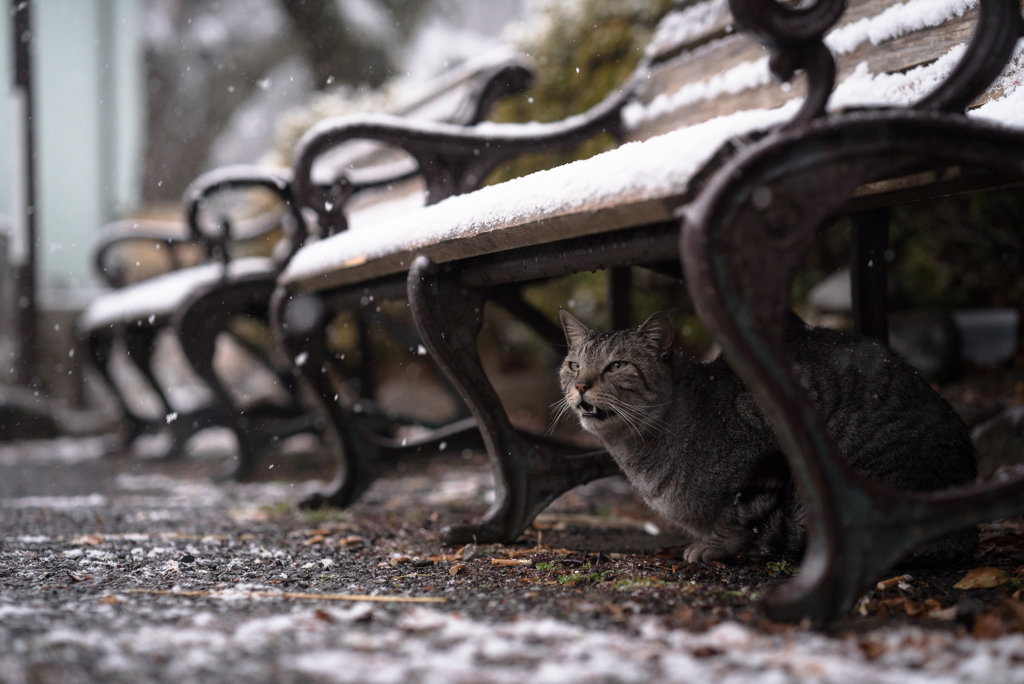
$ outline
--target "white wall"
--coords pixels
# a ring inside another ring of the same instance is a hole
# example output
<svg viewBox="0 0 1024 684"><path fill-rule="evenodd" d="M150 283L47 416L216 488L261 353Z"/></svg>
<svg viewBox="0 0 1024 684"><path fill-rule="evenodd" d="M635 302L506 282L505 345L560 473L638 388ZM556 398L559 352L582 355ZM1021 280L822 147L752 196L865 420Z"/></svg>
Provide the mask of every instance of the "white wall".
<svg viewBox="0 0 1024 684"><path fill-rule="evenodd" d="M37 167L37 274L40 289L59 289L92 285L91 251L96 231L102 224L133 208L137 204L142 151L141 137L144 114L142 54L139 41L141 0L32 0ZM0 0L4 4L0 26L0 74L4 75L0 113L0 156L8 161L0 167L0 215L12 212L13 148L10 133L14 128L10 100L12 57L9 0Z"/></svg>

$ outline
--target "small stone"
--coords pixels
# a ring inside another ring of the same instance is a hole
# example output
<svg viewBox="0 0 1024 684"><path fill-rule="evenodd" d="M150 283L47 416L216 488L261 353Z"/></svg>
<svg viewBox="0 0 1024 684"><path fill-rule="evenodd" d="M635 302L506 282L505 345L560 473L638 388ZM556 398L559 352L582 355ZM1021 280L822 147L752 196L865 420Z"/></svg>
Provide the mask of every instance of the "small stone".
<svg viewBox="0 0 1024 684"><path fill-rule="evenodd" d="M190 564L195 562L196 559L193 555L186 553L179 560L180 563Z"/></svg>
<svg viewBox="0 0 1024 684"><path fill-rule="evenodd" d="M464 547L461 554L464 561L468 561L473 559L481 555L480 549L476 544L471 544Z"/></svg>

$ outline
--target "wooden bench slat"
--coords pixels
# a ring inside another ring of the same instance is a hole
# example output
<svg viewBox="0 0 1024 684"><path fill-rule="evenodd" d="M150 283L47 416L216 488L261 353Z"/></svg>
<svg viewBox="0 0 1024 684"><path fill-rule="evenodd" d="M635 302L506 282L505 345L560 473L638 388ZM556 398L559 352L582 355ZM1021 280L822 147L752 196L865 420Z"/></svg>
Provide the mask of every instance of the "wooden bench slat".
<svg viewBox="0 0 1024 684"><path fill-rule="evenodd" d="M766 59L767 51L749 37L741 34L734 34L709 42L694 50L652 67L650 77L639 99L649 111L628 135L630 140L646 139L679 127L738 110L779 106L795 97L802 97L806 91L803 79L796 79L789 90L784 90L780 84L768 78L766 62L760 65L766 76L757 85L676 106L666 106L667 102L684 98L683 88L690 94L729 77L730 69L752 70L757 61ZM916 67L933 63L953 48L970 40L977 21L977 8L973 7L935 27L926 27L874 44L868 39L849 52L837 54L837 88L853 73L865 61L871 74L905 72ZM896 0L868 0L852 5L837 31L901 4ZM1004 94L998 83L972 104L972 109ZM643 110L631 104L631 114L635 117ZM709 75L707 65L713 64L716 72Z"/></svg>
<svg viewBox="0 0 1024 684"><path fill-rule="evenodd" d="M795 106L783 110L744 112L671 133L652 141L629 144L590 159L544 171L459 196L360 230L351 230L299 250L279 280L294 290L319 290L408 270L414 256L428 251L438 263L510 248L637 225L668 220L687 192L689 181L728 139L786 120L795 110Z"/></svg>

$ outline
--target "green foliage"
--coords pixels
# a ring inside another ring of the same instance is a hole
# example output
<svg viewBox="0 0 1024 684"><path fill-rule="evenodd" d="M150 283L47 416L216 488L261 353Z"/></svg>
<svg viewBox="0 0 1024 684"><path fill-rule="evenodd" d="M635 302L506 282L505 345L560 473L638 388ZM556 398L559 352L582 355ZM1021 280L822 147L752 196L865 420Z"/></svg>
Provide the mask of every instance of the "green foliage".
<svg viewBox="0 0 1024 684"><path fill-rule="evenodd" d="M561 563L553 562L543 562L535 564L535 569L542 571L551 571L561 569L562 567Z"/></svg>
<svg viewBox="0 0 1024 684"><path fill-rule="evenodd" d="M316 509L298 511L304 523L311 525L317 525L325 522L341 520L347 519L351 515L346 511L329 507L323 507Z"/></svg>
<svg viewBox="0 0 1024 684"><path fill-rule="evenodd" d="M770 574L774 576L783 575L787 577L791 577L797 574L800 569L798 565L794 565L784 560L778 562L772 561L766 562L766 567Z"/></svg>
<svg viewBox="0 0 1024 684"><path fill-rule="evenodd" d="M595 584L605 581L611 577L612 571L606 571L585 573L577 571L567 574L555 577L559 583L563 585L574 585L580 583L588 583Z"/></svg>
<svg viewBox="0 0 1024 684"><path fill-rule="evenodd" d="M292 513L294 509L293 504L287 501L281 501L279 502L261 507L263 511L273 518L278 518Z"/></svg>
<svg viewBox="0 0 1024 684"><path fill-rule="evenodd" d="M1024 192L1018 189L960 195L893 207L890 225L890 307L895 308L946 308L980 306L1006 306L1024 308ZM793 301L803 303L814 284L849 263L850 221L844 218L824 230L805 258L794 280Z"/></svg>
<svg viewBox="0 0 1024 684"><path fill-rule="evenodd" d="M908 304L918 307L1004 306L1024 307L1024 192L1017 188L1004 191L981 193L944 198L930 202L902 205L894 209L890 233L892 248L895 254L891 275Z"/></svg>
<svg viewBox="0 0 1024 684"><path fill-rule="evenodd" d="M539 26L532 26L516 41L520 50L532 57L536 63L535 85L526 93L507 98L496 107L492 119L505 122L556 121L584 111L598 103L633 71L657 23L671 7L671 0L579 0L579 2L548 2L540 10L542 18ZM568 152L527 155L501 167L491 175L490 182L498 182L591 156L616 146L616 142L609 136L599 136Z"/></svg>

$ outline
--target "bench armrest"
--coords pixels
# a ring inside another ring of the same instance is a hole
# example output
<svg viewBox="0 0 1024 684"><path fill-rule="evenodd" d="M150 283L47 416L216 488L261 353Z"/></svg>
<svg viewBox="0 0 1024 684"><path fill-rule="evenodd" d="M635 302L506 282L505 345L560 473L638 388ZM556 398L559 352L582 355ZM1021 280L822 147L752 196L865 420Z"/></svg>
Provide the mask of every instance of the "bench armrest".
<svg viewBox="0 0 1024 684"><path fill-rule="evenodd" d="M199 216L203 203L211 196L221 191L248 188L266 188L278 196L284 203L288 213L282 224L289 242L286 253L277 257L279 262L284 263L302 246L308 234L300 206L293 200L292 173L290 169L256 165L233 165L212 170L199 176L184 193L183 202L185 206L190 239L206 245L210 254L224 261L230 259L226 244L258 236L260 230L244 235L237 235L236 226L226 219L221 219L221 232L218 236L206 232L200 224ZM276 226L275 222L262 229L264 233Z"/></svg>
<svg viewBox="0 0 1024 684"><path fill-rule="evenodd" d="M356 140L373 140L403 149L414 161L405 177L421 174L427 183L428 203L435 203L449 196L475 190L483 181L489 172L505 161L527 152L549 151L568 148L604 131L622 139L621 111L640 79L635 76L620 89L586 112L552 123L498 124L487 122L471 126L411 120L389 115L364 115L337 117L324 120L313 127L299 140L294 155L294 189L297 200L316 211L322 222L332 223L330 232L342 231L345 226L340 210L346 200L357 192L371 186L350 173L341 177L331 186L314 183L311 177L313 165L321 155L346 142ZM380 185L397 180L377 178L373 185Z"/></svg>
<svg viewBox="0 0 1024 684"><path fill-rule="evenodd" d="M94 266L99 276L111 287L116 289L125 286L123 274L110 268L108 261L111 251L125 244L133 242L146 242L166 247L171 270L177 270L181 265L175 248L179 245L195 244L185 224L177 222L141 219L143 220L119 220L106 225L101 229L97 245L94 251Z"/></svg>

